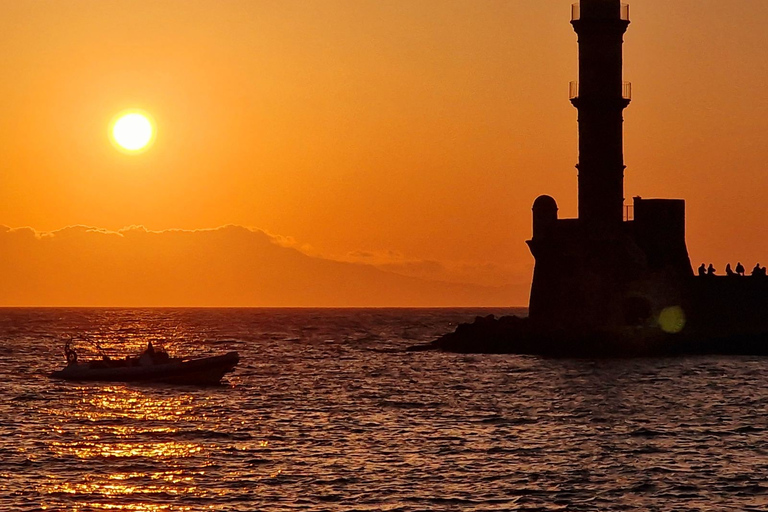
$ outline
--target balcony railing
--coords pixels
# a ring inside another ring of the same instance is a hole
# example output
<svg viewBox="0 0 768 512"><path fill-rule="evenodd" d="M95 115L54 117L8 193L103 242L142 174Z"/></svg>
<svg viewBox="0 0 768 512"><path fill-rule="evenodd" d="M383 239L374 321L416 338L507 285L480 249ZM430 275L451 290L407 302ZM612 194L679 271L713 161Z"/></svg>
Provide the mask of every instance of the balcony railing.
<svg viewBox="0 0 768 512"><path fill-rule="evenodd" d="M581 7L579 2L578 2L571 5L571 21L576 21L581 19ZM619 15L620 19L625 21L629 21L629 5L623 2L620 6L620 10Z"/></svg>
<svg viewBox="0 0 768 512"><path fill-rule="evenodd" d="M622 84L622 90L621 95L622 99L628 100L632 100L632 86L631 82L625 81ZM570 81L569 84L569 101L579 97L579 81Z"/></svg>

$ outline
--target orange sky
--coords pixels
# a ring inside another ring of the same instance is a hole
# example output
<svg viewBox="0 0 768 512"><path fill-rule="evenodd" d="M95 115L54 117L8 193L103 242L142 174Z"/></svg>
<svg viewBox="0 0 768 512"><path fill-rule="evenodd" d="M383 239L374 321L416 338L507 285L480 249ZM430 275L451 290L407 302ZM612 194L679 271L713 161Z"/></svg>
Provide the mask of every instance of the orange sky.
<svg viewBox="0 0 768 512"><path fill-rule="evenodd" d="M551 0L326 0L314 2L283 0L133 0L1 0L0 11L0 225L46 232L78 224L115 231L136 224L153 231L210 229L232 224L264 231L316 258L379 264L379 268L428 279L484 285L510 285L507 305L525 305L533 261L524 242L530 235L530 207L535 196L547 192L558 200L562 217L576 215L576 111L567 100L567 81L577 79L576 38L569 24L569 1ZM727 261L768 264L768 94L768 1L638 0L631 2L631 24L625 39L625 79L633 82L633 101L625 114L625 196L686 198L688 217L688 246L694 264L712 261L721 270ZM125 108L143 108L155 117L159 129L154 146L142 155L128 155L115 150L107 138L109 121ZM99 299L71 299L80 305L140 303L141 295L124 301L117 289ZM414 289L403 304L430 305L435 296ZM7 268L12 270L26 254L12 244L6 246ZM52 287L24 297L23 304L49 304ZM499 302L496 289L487 296L465 296L462 301ZM185 258L184 247L168 247L169 257ZM18 304L19 300L0 292L0 304ZM351 296L343 304L370 305ZM147 290L146 304L159 301ZM319 297L314 305L334 305Z"/></svg>

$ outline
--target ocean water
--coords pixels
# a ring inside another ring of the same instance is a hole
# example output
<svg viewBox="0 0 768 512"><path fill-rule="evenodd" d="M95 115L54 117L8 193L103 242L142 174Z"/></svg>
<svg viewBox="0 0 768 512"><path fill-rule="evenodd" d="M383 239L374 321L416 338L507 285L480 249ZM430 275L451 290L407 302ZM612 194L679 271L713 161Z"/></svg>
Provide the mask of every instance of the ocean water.
<svg viewBox="0 0 768 512"><path fill-rule="evenodd" d="M462 355L404 351L408 345L429 341L478 315L507 313L511 310L459 309L267 310L123 309L0 309L0 510L143 511L359 510L363 511L474 510L602 511L607 510L768 510L768 359L752 357L704 357L627 360L555 360L507 355ZM177 354L199 355L238 350L242 361L221 387L65 383L47 378L48 372L63 365L62 338L81 337L81 358L93 341L114 355L136 352L150 339Z"/></svg>

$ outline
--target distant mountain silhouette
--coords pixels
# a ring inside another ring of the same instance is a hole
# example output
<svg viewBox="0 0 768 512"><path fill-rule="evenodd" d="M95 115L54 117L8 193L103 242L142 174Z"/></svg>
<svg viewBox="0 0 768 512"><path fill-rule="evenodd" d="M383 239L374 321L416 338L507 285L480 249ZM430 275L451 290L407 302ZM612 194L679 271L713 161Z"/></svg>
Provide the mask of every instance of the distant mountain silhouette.
<svg viewBox="0 0 768 512"><path fill-rule="evenodd" d="M39 233L29 228L12 229L0 226L0 306L257 306L272 307L505 306L513 294L512 287L495 287L439 282L400 275L364 264L339 262L307 255L294 248L281 246L276 238L262 231L236 226L202 230L171 230L155 232L136 226L115 232L86 226L73 226L49 233Z"/></svg>

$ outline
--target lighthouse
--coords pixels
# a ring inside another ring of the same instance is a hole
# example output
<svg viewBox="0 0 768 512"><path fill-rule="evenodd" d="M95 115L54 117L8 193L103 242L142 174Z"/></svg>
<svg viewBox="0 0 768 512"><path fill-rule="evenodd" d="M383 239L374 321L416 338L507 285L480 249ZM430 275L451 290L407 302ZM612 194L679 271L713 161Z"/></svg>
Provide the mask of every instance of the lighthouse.
<svg viewBox="0 0 768 512"><path fill-rule="evenodd" d="M578 110L579 142L578 177L578 217L592 236L611 235L618 230L623 219L624 198L623 193L624 162L623 157L623 112L631 100L631 85L623 80L622 72L623 62L622 54L623 38L629 24L629 6L617 0L584 0L572 6L571 23L578 36L579 60L579 81L570 83L570 101Z"/></svg>
<svg viewBox="0 0 768 512"><path fill-rule="evenodd" d="M473 324L464 324L437 342L439 346L464 353L475 352L538 354L573 357L702 354L707 353L768 355L768 279L758 273L748 277L694 274L686 244L685 200L681 199L633 197L633 216L624 218L623 110L631 103L631 88L622 75L622 41L629 24L629 7L618 0L582 0L571 8L571 24L578 37L579 61L579 80L570 84L570 100L578 112L578 218L559 218L557 200L545 194L536 198L532 207L532 237L527 242L534 260L528 318L479 319Z"/></svg>
<svg viewBox="0 0 768 512"><path fill-rule="evenodd" d="M623 38L629 24L629 6L617 0L582 0L571 8L571 23L577 35L579 54L579 80L570 84L570 100L578 112L578 219L559 219L556 199L541 195L533 204L533 237L527 242L535 261L529 305L529 318L540 325L559 328L567 331L633 327L651 322L666 307L683 303L680 293L692 272L685 242L685 205L683 200L634 198L634 217L624 220L624 200L623 113L631 101L631 87L623 78Z"/></svg>

